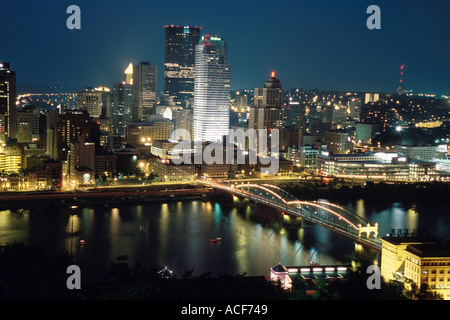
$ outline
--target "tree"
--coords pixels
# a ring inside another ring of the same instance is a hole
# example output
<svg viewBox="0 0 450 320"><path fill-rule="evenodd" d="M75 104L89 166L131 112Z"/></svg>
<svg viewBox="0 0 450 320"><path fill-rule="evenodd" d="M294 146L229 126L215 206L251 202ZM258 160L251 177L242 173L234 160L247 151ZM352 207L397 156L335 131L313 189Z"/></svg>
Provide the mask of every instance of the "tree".
<svg viewBox="0 0 450 320"><path fill-rule="evenodd" d="M413 300L443 300L443 296L435 291L429 290L429 287L427 283L422 283L419 287L416 282L412 281L411 279L405 278L404 287L404 295L406 299Z"/></svg>

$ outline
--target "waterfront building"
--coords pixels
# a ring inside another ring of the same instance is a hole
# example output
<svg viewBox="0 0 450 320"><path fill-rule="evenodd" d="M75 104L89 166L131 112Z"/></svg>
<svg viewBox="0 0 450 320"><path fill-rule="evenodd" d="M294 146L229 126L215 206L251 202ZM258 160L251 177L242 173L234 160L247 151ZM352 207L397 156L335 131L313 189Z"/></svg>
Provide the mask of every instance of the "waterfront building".
<svg viewBox="0 0 450 320"><path fill-rule="evenodd" d="M403 281L406 279L410 279L420 287L421 284L427 284L430 290L442 295L445 300L450 300L450 246L449 242L443 239L421 235L404 233L400 234L394 230L391 234L382 238L381 267L381 276L387 281L392 280Z"/></svg>
<svg viewBox="0 0 450 320"><path fill-rule="evenodd" d="M50 189L61 189L62 185L63 173L63 168L62 163L61 161L53 160L46 160L44 163L45 182L45 186Z"/></svg>
<svg viewBox="0 0 450 320"><path fill-rule="evenodd" d="M206 178L204 179L224 179L228 178L231 166L230 164L222 163L213 163L209 164L205 163L200 164L199 176Z"/></svg>
<svg viewBox="0 0 450 320"><path fill-rule="evenodd" d="M200 43L196 46L195 57L195 78L193 114L193 137L194 141L200 141L204 142L211 141L219 142L223 140L223 137L229 135L229 105L230 93L231 67L227 62L227 48L226 43L223 38L207 34L209 35L202 36Z"/></svg>
<svg viewBox="0 0 450 320"><path fill-rule="evenodd" d="M70 146L70 150L68 156L68 163L69 175L70 183L74 186L89 186L94 183L95 161L95 144L91 142L87 141L86 137L82 136L76 141L71 142Z"/></svg>
<svg viewBox="0 0 450 320"><path fill-rule="evenodd" d="M270 163L269 165L263 164L259 160L256 165L253 173L256 178L271 178L292 177L293 171L293 162L288 160L278 159L278 169L276 172L269 168L274 164Z"/></svg>
<svg viewBox="0 0 450 320"><path fill-rule="evenodd" d="M327 150L321 150L317 158L317 172L322 175L344 178L372 179L396 181L428 181L436 178L436 164L432 162L425 162L411 159L404 155L394 152L368 152L360 154L334 154Z"/></svg>
<svg viewBox="0 0 450 320"><path fill-rule="evenodd" d="M195 46L199 43L201 31L201 27L193 26L183 26L165 25L165 52L164 75L164 95L172 99L176 105L180 105L184 108L192 105L194 96L195 62Z"/></svg>
<svg viewBox="0 0 450 320"><path fill-rule="evenodd" d="M193 164L174 164L171 160L167 159L157 159L153 166L153 171L156 176L158 180L170 182L194 181L196 177L196 166Z"/></svg>
<svg viewBox="0 0 450 320"><path fill-rule="evenodd" d="M104 151L100 152L95 153L95 173L97 176L101 176L112 177L117 175L117 156L118 155L113 152Z"/></svg>
<svg viewBox="0 0 450 320"><path fill-rule="evenodd" d="M301 277L307 285L306 292L311 297L316 291L316 286L318 281L322 281L327 285L335 281L342 281L348 279L353 270L352 266L344 265L317 265L312 263L310 266L284 266L280 264L271 268L270 277L270 281L281 284L281 287L287 290L291 290L293 282L297 277Z"/></svg>

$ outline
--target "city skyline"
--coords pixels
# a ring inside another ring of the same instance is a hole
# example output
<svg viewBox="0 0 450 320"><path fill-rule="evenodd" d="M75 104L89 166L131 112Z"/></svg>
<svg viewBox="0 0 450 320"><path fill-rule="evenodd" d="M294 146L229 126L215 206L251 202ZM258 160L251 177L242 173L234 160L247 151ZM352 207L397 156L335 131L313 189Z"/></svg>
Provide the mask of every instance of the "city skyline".
<svg viewBox="0 0 450 320"><path fill-rule="evenodd" d="M231 89L254 88L272 71L276 71L285 88L296 87L310 89L394 92L400 79L399 67L405 64L404 84L416 92L448 95L450 88L446 75L450 70L450 65L447 58L450 46L445 40L444 33L450 23L445 15L450 4L436 0L431 4L416 0L403 4L378 1L377 5L381 8L381 30L369 30L366 26L368 2L351 2L340 4L324 1L314 4L299 4L289 1L273 5L267 2L221 3L177 2L170 6L161 3L136 1L125 4L98 2L90 3L80 0L82 30L68 30L66 24L68 3L47 4L27 2L25 6L14 3L5 4L5 10L0 13L0 27L8 31L4 37L7 45L0 54L0 60L9 61L20 76L17 80L19 92L30 85L47 86L51 83L79 87L104 85L111 86L122 78L122 72L130 62L150 61L158 67L158 78L163 80L164 52L164 25L202 26L202 34L220 34L227 40L229 51L229 62L233 67ZM163 92L163 81L158 81L158 93ZM215 19L215 12L220 11L224 19ZM26 20L27 24L16 23Z"/></svg>

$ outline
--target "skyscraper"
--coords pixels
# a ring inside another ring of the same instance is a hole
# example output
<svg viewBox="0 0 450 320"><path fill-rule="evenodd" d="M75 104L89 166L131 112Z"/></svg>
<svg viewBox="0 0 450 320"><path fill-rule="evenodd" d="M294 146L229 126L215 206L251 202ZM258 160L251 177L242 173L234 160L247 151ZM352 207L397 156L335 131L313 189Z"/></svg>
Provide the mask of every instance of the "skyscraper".
<svg viewBox="0 0 450 320"><path fill-rule="evenodd" d="M283 93L280 80L275 77L275 72L272 72L270 77L265 83L263 88L255 88L254 93L254 104L252 108L250 108L249 119L249 129L283 129Z"/></svg>
<svg viewBox="0 0 450 320"><path fill-rule="evenodd" d="M113 88L112 99L113 103L112 114L112 121L114 134L123 135L125 134L125 122L132 122L132 105L133 101L132 97L133 75L133 66L131 62L124 73L123 80L122 82L114 84Z"/></svg>
<svg viewBox="0 0 450 320"><path fill-rule="evenodd" d="M195 50L195 46L199 43L201 27L177 26L171 26L165 25L165 54L164 77L164 93L167 97L171 97L176 104L186 107L192 104L194 93Z"/></svg>
<svg viewBox="0 0 450 320"><path fill-rule="evenodd" d="M145 120L146 116L149 115L155 114L155 110L157 86L157 66L152 65L148 62L142 62L133 66L133 94L132 117L132 121L140 121Z"/></svg>
<svg viewBox="0 0 450 320"><path fill-rule="evenodd" d="M17 115L15 101L16 103L16 76L15 71L11 71L9 62L0 62L0 131L5 133L4 123L7 127L8 137L12 139L17 139Z"/></svg>
<svg viewBox="0 0 450 320"><path fill-rule="evenodd" d="M222 141L222 137L229 134L229 107L231 72L231 67L227 62L227 49L225 41L220 37L208 35L202 36L201 42L196 46L195 57L195 83L193 113L193 131L194 141Z"/></svg>

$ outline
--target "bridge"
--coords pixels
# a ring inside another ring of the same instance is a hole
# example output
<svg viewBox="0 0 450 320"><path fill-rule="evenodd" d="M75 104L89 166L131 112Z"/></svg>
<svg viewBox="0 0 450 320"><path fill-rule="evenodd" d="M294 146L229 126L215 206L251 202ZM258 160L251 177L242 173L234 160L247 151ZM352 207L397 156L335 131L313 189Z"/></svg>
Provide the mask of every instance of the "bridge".
<svg viewBox="0 0 450 320"><path fill-rule="evenodd" d="M227 185L222 183L218 183L213 181L200 180L198 181L207 184L213 188L230 193L234 196L243 198L247 198L252 201L274 208L284 213L292 215L326 228L352 239L357 243L381 252L381 241L378 237L378 224L372 225L362 217L351 211L343 207L336 204L324 201L303 201L299 200L283 189L273 185L267 184L256 184L248 183Z"/></svg>

